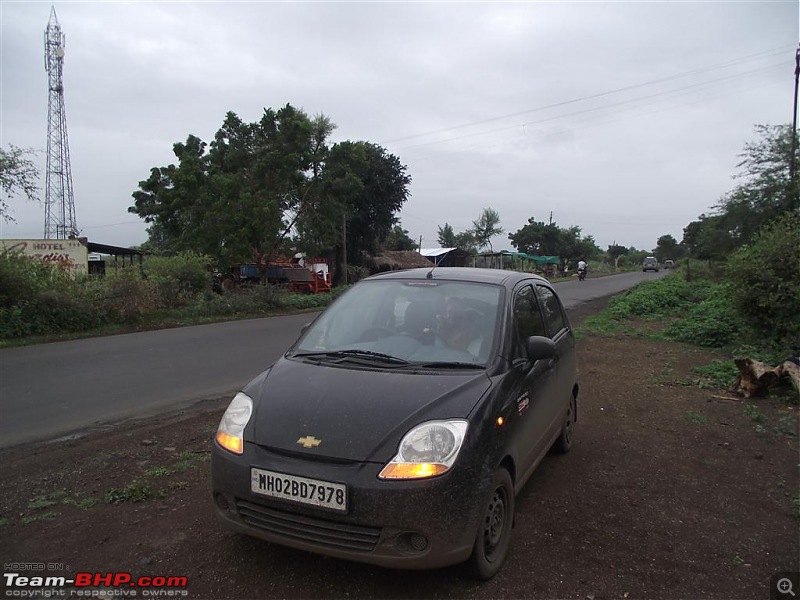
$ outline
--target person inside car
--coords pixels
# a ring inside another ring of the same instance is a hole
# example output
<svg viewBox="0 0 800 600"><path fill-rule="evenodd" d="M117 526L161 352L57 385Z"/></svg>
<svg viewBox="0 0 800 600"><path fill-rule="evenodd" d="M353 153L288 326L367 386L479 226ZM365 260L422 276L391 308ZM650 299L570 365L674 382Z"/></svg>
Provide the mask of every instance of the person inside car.
<svg viewBox="0 0 800 600"><path fill-rule="evenodd" d="M470 353L474 356L478 355L482 340L479 320L480 314L477 310L466 308L461 298L452 297L447 299L444 313L440 318L438 332L440 338L448 348Z"/></svg>

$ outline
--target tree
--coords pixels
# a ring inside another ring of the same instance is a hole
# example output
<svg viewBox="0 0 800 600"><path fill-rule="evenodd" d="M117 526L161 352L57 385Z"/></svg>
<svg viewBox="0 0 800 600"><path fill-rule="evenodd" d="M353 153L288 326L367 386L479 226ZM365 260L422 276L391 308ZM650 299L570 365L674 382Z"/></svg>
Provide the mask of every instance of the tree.
<svg viewBox="0 0 800 600"><path fill-rule="evenodd" d="M397 157L390 154L382 147L368 142L345 141L334 145L329 151L319 179L319 188L315 193L320 200L316 210L302 214L298 220L298 242L305 247L314 247L322 251L327 248L341 268L345 261L350 265L366 265L367 258L376 254L384 244L396 222L395 214L408 198L411 179ZM336 283L341 280L343 269L336 268Z"/></svg>
<svg viewBox="0 0 800 600"><path fill-rule="evenodd" d="M735 236L743 243L749 242L761 227L786 212L800 209L800 199L798 193L798 182L790 179L792 156L792 128L788 125L773 126L758 125L754 128L760 139L755 142L746 143L738 167L741 171L733 177L741 182L724 197L718 207L721 213L727 215L727 224ZM800 156L800 150L795 149L795 160Z"/></svg>
<svg viewBox="0 0 800 600"><path fill-rule="evenodd" d="M452 226L447 223L443 226L439 226L437 239L441 248L452 248L457 247L456 234L455 234Z"/></svg>
<svg viewBox="0 0 800 600"><path fill-rule="evenodd" d="M623 256L629 253L629 249L623 246L615 244L609 245L606 253L610 262L612 262L615 266L615 268L619 266L619 259Z"/></svg>
<svg viewBox="0 0 800 600"><path fill-rule="evenodd" d="M304 112L288 105L278 110L266 109L260 121L246 124L235 113L229 112L210 145L194 135L189 135L185 143L176 143L172 149L179 163L151 169L150 177L139 184L140 190L133 193L135 204L128 210L157 226L158 245L169 247L173 252L193 251L211 256L223 267L267 256L275 249L287 232L292 220L289 215L298 213L301 202L308 192L308 173L321 163L322 150L320 145L331 125L318 117L317 130Z"/></svg>
<svg viewBox="0 0 800 600"><path fill-rule="evenodd" d="M800 217L792 211L788 211L756 233L751 244L743 247L733 254L727 266L727 276L731 283L727 290L738 312L747 318L765 337L788 342L793 355L800 351L800 273Z"/></svg>
<svg viewBox="0 0 800 600"><path fill-rule="evenodd" d="M491 208L484 208L481 214L477 220L473 221L473 227L472 232L478 248L480 249L485 248L488 244L490 251L494 252L491 242L491 238L504 232L503 228L499 227L500 217L498 212Z"/></svg>
<svg viewBox="0 0 800 600"><path fill-rule="evenodd" d="M696 258L724 260L739 248L750 242L761 228L786 212L800 210L800 188L797 181L792 182L790 176L792 157L792 129L787 125L776 126L758 125L755 129L760 138L757 142L746 143L737 168L741 171L733 177L740 182L715 205L712 215L704 215L684 228L684 238L681 244ZM800 155L800 151L795 149L795 160Z"/></svg>
<svg viewBox="0 0 800 600"><path fill-rule="evenodd" d="M565 262L582 258L587 260L603 253L597 246L592 236L582 236L581 228L577 226L572 226L568 228L561 228L554 221L546 224L531 217L526 225L516 232L508 235L513 246L521 252L534 255L549 256L558 256Z"/></svg>
<svg viewBox="0 0 800 600"><path fill-rule="evenodd" d="M678 259L681 253L681 249L676 239L671 235L667 234L658 238L656 247L653 252L655 257L661 262L668 259Z"/></svg>
<svg viewBox="0 0 800 600"><path fill-rule="evenodd" d="M457 248L472 253L476 253L478 249L478 243L473 229L469 229L465 231L456 234L452 226L445 222L445 226L438 226L438 242L442 248Z"/></svg>
<svg viewBox="0 0 800 600"><path fill-rule="evenodd" d="M545 224L543 221L536 221L534 217L530 217L527 224L514 233L509 233L508 237L514 247L520 252L535 255L558 255L559 243L560 235L558 226L554 223Z"/></svg>
<svg viewBox="0 0 800 600"><path fill-rule="evenodd" d="M402 251L417 250L418 244L408 236L408 230L403 229L398 223L391 230L384 243L384 247L386 250L397 251Z"/></svg>
<svg viewBox="0 0 800 600"><path fill-rule="evenodd" d="M10 208L6 198L21 194L31 201L39 201L36 182L39 178L39 171L32 161L28 156L34 153L32 149L22 149L10 144L8 150L0 148L0 184L5 198L0 198L0 217L5 222L16 222L10 214Z"/></svg>
<svg viewBox="0 0 800 600"><path fill-rule="evenodd" d="M740 245L738 241L734 239L726 226L726 220L724 215L715 215L707 216L703 214L699 219L688 224L683 231L683 239L681 244L690 257L706 260L723 260Z"/></svg>

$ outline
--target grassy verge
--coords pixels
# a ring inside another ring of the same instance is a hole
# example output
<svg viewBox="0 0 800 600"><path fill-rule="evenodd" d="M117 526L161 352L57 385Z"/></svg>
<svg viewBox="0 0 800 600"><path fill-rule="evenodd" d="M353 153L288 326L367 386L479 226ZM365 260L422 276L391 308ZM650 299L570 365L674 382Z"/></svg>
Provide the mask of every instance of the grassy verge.
<svg viewBox="0 0 800 600"><path fill-rule="evenodd" d="M644 282L612 300L603 312L586 318L576 331L578 338L595 335L632 335L651 339L675 341L720 351L730 358L713 360L710 364L694 366L691 376L675 384L696 386L709 389L724 389L729 387L739 373L732 359L739 357L748 357L774 365L780 364L796 352L789 341L766 337L737 313L730 298L728 284L705 280L689 282L676 272L662 279ZM800 400L795 389L785 395L789 403L797 404Z"/></svg>

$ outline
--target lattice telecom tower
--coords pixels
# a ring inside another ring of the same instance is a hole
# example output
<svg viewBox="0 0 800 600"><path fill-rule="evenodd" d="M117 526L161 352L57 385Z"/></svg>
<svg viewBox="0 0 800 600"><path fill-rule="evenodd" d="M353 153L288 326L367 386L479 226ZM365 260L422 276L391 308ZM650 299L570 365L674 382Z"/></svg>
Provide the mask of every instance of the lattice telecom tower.
<svg viewBox="0 0 800 600"><path fill-rule="evenodd" d="M49 89L45 207L45 218L44 239L66 239L72 236L77 237L78 233L76 221L64 99L63 78L63 71L65 36L62 32L53 5L45 36L45 67L48 74Z"/></svg>

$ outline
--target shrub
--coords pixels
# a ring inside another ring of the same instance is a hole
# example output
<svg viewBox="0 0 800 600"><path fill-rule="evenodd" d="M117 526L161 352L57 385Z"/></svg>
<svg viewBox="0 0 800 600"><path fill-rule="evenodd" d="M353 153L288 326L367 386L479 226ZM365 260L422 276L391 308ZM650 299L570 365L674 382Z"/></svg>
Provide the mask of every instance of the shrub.
<svg viewBox="0 0 800 600"><path fill-rule="evenodd" d="M154 310L157 305L157 294L149 283L143 279L140 269L135 266L129 266L111 272L107 271L103 284L104 297L103 301L112 322L124 324L137 324L145 314Z"/></svg>
<svg viewBox="0 0 800 600"><path fill-rule="evenodd" d="M11 252L4 250L0 250L0 306L9 307L18 306L34 297L42 290L47 288L57 276L52 265L21 254L17 252Z"/></svg>
<svg viewBox="0 0 800 600"><path fill-rule="evenodd" d="M643 282L622 295L615 298L609 304L609 312L613 318L622 319L633 317L663 317L677 310L691 306L704 299L709 292L709 287L707 283L699 282L690 283L678 275L671 275L658 280Z"/></svg>
<svg viewBox="0 0 800 600"><path fill-rule="evenodd" d="M735 311L731 302L725 293L726 286L719 285L708 288L708 297L699 303L690 305L683 314L680 320L669 325L664 333L667 338L707 347L721 348L729 345L736 341L747 329L746 325Z"/></svg>
<svg viewBox="0 0 800 600"><path fill-rule="evenodd" d="M0 337L10 338L67 331L80 331L96 327L106 322L106 313L100 308L96 286L85 277L76 278L57 267L17 253L0 252Z"/></svg>
<svg viewBox="0 0 800 600"><path fill-rule="evenodd" d="M751 244L742 248L732 255L728 264L727 274L732 284L727 290L736 310L768 338L774 340L790 340L793 345L800 344L800 244L800 217L792 213L787 213L758 232Z"/></svg>
<svg viewBox="0 0 800 600"><path fill-rule="evenodd" d="M179 307L188 305L196 298L198 294L211 289L212 279L211 271L212 261L210 257L189 251L170 257L150 257L146 260L143 268L148 281L152 284L157 292L162 305L169 308Z"/></svg>

